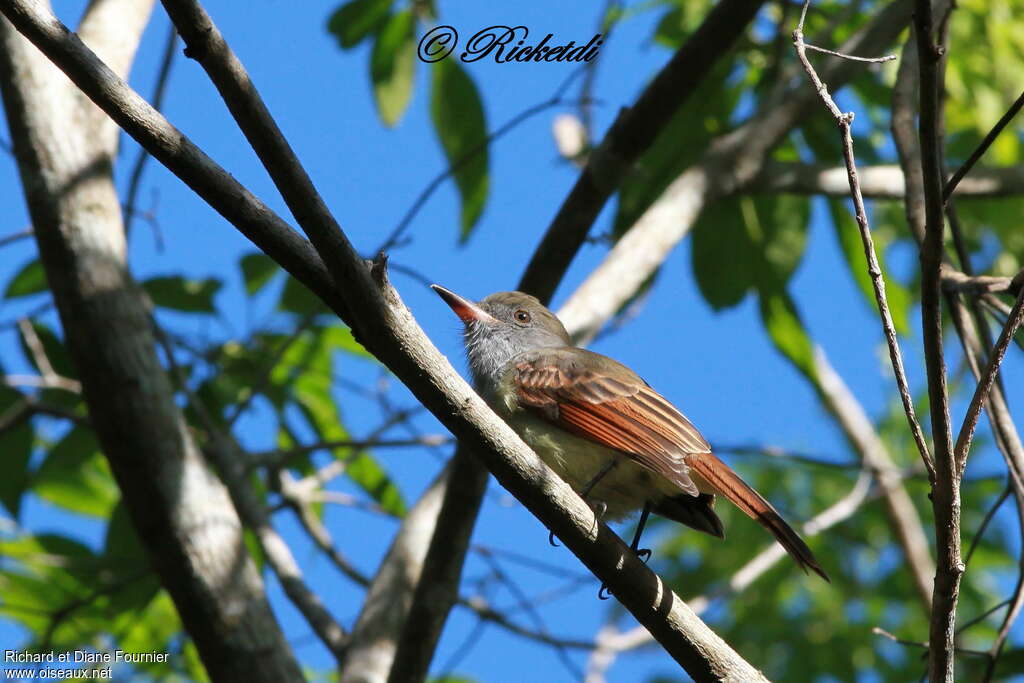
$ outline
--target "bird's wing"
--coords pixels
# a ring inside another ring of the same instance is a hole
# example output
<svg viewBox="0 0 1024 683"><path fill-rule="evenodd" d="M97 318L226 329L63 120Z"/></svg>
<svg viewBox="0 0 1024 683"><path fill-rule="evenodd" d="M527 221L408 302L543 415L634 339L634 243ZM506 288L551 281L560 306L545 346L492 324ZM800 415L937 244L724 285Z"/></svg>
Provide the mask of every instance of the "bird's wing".
<svg viewBox="0 0 1024 683"><path fill-rule="evenodd" d="M696 496L700 493L690 477L686 459L688 455L710 453L710 447L691 422L624 365L614 378L593 368L595 357L604 366L615 361L578 349L546 349L524 355L515 361L512 380L520 406L534 412L551 423L578 436L624 453L642 466L670 480L686 493Z"/></svg>
<svg viewBox="0 0 1024 683"><path fill-rule="evenodd" d="M727 465L711 453L710 447L691 422L633 372L609 359L582 349L543 349L519 356L513 366L513 383L520 406L534 412L549 422L578 436L622 452L644 467L668 479L689 495L698 496L700 492L690 477L691 469L716 492L720 493L771 532L802 568L813 570L828 581L828 577L802 539L782 518L770 503L746 483ZM721 524L708 507L714 521L683 519L666 509L671 517L714 535L722 536ZM611 377L597 368L613 366L619 370Z"/></svg>

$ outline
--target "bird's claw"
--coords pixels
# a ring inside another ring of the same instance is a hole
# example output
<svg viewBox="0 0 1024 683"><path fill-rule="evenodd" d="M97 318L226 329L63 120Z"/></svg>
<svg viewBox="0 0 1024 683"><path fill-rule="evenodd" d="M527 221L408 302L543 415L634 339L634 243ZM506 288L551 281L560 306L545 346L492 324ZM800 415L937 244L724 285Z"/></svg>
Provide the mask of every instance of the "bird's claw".
<svg viewBox="0 0 1024 683"><path fill-rule="evenodd" d="M642 549L634 549L635 554L640 560L646 564L650 558L652 554L652 550L648 548L644 548Z"/></svg>
<svg viewBox="0 0 1024 683"><path fill-rule="evenodd" d="M557 543L555 539L555 535L553 531L549 531L549 544L554 547L560 547L558 543Z"/></svg>
<svg viewBox="0 0 1024 683"><path fill-rule="evenodd" d="M607 585L602 584L598 592L598 598L601 600L608 600L612 595Z"/></svg>

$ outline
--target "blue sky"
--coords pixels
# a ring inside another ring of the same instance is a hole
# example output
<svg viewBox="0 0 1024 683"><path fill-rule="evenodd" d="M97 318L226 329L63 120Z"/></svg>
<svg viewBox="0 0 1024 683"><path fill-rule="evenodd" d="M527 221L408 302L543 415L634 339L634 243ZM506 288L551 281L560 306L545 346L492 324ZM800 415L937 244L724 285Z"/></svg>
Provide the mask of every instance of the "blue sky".
<svg viewBox="0 0 1024 683"><path fill-rule="evenodd" d="M342 53L324 28L334 2L282 2L211 3L207 9L247 68L279 124L350 239L365 254L378 247L426 184L447 165L429 122L428 67L418 64L416 89L409 110L395 129L382 128L372 101L368 46ZM717 314L703 300L691 274L689 246L685 241L670 257L645 308L626 331L600 339L594 349L627 363L678 405L714 444L765 443L845 461L851 457L806 383L767 343L754 299ZM467 246L458 248L458 197L451 182L438 189L411 225L410 243L392 253L392 260L473 299L513 287L577 173L558 159L550 134L551 121L567 107L542 112L491 146L490 195L481 222ZM131 267L137 279L173 273L226 279L218 301L230 313L220 322L168 315L166 322L214 339L239 335L270 316L273 296L247 306L236 262L254 247L156 162L149 164L139 202L147 210L153 197L165 248L158 249L151 227L137 220L131 237ZM877 320L848 275L823 206L816 206L806 254L791 286L810 330L872 416L884 413L895 396ZM164 109L168 119L283 217L289 213L200 67L178 55ZM596 130L603 131L671 55L650 41L658 13L644 12L623 23L603 46L597 81ZM592 2L442 3L441 16L464 36L495 23L529 26L532 40L551 32L557 41L586 42L595 32L598 11ZM483 60L466 67L482 94L489 128L496 128L523 110L550 97L574 66L565 64L496 64ZM571 679L554 654L491 626L454 669L490 681L527 681L543 670L546 681ZM481 544L515 550L574 573L582 568L566 549L550 548L542 526L493 482L473 540ZM392 521L349 510L330 509L326 521L336 540L365 572L373 572L396 525ZM361 605L361 593L332 571L285 514L276 518L312 584L320 588L335 616L350 625ZM458 322L428 288L396 271L392 278L423 328L457 367L464 368ZM590 585L544 613L549 630L560 635L591 638L612 606L596 600ZM414 501L437 472L438 460L422 452L383 450L376 455L399 484L407 501ZM332 661L269 578L271 598L304 664L327 669ZM169 22L158 6L132 74L131 83L148 98ZM30 530L63 528L98 541L103 529L36 501L27 507L21 523ZM29 224L14 164L0 158L0 186L7 219L0 236ZM622 657L612 671L614 680L637 680L675 669L665 654L647 651ZM437 672L460 648L476 621L455 609L434 663ZM603 256L606 247L587 244L555 296L556 309ZM355 435L366 434L380 417L375 406L347 395L344 420ZM34 244L27 240L0 250L0 285L34 254ZM271 430L258 408L240 424L246 446L267 448ZM914 386L923 386L917 312L911 319L916 335L903 346ZM357 381L374 382L380 371L369 363L342 357L339 373ZM0 355L8 372L26 371L12 334L0 335ZM1007 384L1013 406L1024 402L1021 361L1011 353ZM522 569L517 576L528 594L551 588L552 578ZM121 153L117 179L123 192L137 148L127 139ZM971 462L968 475L997 471L999 461L989 453ZM56 2L58 16L72 26L80 12L80 2ZM0 621L0 644L9 648L23 639L18 628ZM890 253L896 273L909 273L916 263L912 253ZM13 320L29 306L0 302L0 322ZM486 572L486 565L474 559L465 572L470 579ZM426 432L444 432L428 415L416 422ZM609 229L608 209L594 226L597 233ZM410 406L414 399L396 388L396 402ZM514 600L506 593L496 599L505 606Z"/></svg>

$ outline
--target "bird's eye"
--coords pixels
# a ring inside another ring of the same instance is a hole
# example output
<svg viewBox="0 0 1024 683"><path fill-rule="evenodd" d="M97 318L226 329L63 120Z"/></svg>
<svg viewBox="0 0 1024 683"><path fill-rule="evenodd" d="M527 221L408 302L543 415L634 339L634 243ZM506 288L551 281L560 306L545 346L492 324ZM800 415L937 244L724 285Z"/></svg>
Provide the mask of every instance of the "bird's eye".
<svg viewBox="0 0 1024 683"><path fill-rule="evenodd" d="M529 312L523 309L519 309L514 312L513 316L516 322L523 324L527 324L531 322L531 317Z"/></svg>

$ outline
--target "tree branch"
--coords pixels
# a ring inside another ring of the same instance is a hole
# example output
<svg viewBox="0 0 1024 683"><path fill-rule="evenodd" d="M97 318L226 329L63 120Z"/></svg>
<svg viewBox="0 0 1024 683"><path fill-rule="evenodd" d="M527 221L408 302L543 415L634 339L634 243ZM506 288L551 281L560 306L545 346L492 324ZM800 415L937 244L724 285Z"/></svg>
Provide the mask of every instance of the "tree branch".
<svg viewBox="0 0 1024 683"><path fill-rule="evenodd" d="M846 167L815 163L771 161L765 164L762 170L738 191L745 193L785 193L803 195L820 195L839 198L848 197L850 192ZM956 198L969 200L1024 195L1024 168L1017 166L1004 167L976 167L957 187ZM886 164L858 167L858 178L863 198L901 200L907 197L905 176L899 165ZM897 111L894 107L893 118L895 123Z"/></svg>
<svg viewBox="0 0 1024 683"><path fill-rule="evenodd" d="M713 7L700 26L652 81L632 106L622 110L599 146L592 151L574 186L558 211L527 267L522 280L528 287L522 290L537 296L542 302L550 301L555 289L605 204L639 158L650 146L673 115L689 98L718 61L744 32L764 0L722 0Z"/></svg>
<svg viewBox="0 0 1024 683"><path fill-rule="evenodd" d="M675 111L682 106L754 15L763 0L726 0L712 10L694 34L644 91L633 106L621 113L598 148L590 153L585 166L526 268L518 286L519 290L534 293L546 304L608 197L617 187L637 158L649 147ZM455 455L465 490L448 487L440 514L449 522L436 525L411 610L434 629L426 632L417 627L404 629L395 662L414 661L425 667L416 673L400 665L402 675L423 677L439 636L444 617L428 619L431 610L447 611L458 590L458 573L451 569L463 565L470 532L482 500L487 474L460 443ZM390 680L398 680L393 669Z"/></svg>
<svg viewBox="0 0 1024 683"><path fill-rule="evenodd" d="M209 472L175 404L169 382L158 361L147 320L146 305L127 269L121 213L111 174L116 142L116 130L5 20L0 20L0 86L41 258L61 317L68 348L80 376L92 423L119 486L133 524L162 583L168 591L212 679L223 681L301 681L302 674L267 604L261 580L243 542L241 526L222 484ZM108 22L103 31L116 31L118 69L124 74L145 21L141 5L99 1L90 8L87 18L102 10L124 15L123 20ZM83 54L89 51L51 16L48 23L62 41L73 42ZM47 12L43 3L20 4L21 18ZM19 14L8 2L0 7L7 16Z"/></svg>
<svg viewBox="0 0 1024 683"><path fill-rule="evenodd" d="M816 347L814 359L815 374L818 378L817 389L827 407L835 416L847 439L860 456L864 465L871 470L882 491L887 513L907 562L908 567L926 613L931 609L934 565L921 520L913 501L903 486L899 470L864 410L830 362L822 349Z"/></svg>
<svg viewBox="0 0 1024 683"><path fill-rule="evenodd" d="M856 221L859 229L871 281L894 373L906 416L915 444L929 474L930 481L935 481L935 467L921 428L917 419L903 363L903 359L886 295L883 275L877 258L857 173L851 128L854 114L841 112L829 94L826 86L820 79L807 57L803 34L804 19L811 0L805 0L798 26L792 34L798 58L826 108L832 115L839 127L850 192L854 205Z"/></svg>
<svg viewBox="0 0 1024 683"><path fill-rule="evenodd" d="M564 305L559 315L568 328L579 330L575 339L579 342L591 339L657 270L670 252L690 230L704 206L715 198L732 193L758 175L768 153L797 122L811 110L816 94L804 87L793 86L766 101L758 113L737 129L714 140L700 160L675 179L616 244L612 250ZM889 46L905 26L910 16L910 0L898 0L889 5L840 48L846 53L876 53ZM862 69L862 65L842 61L823 69L823 77L837 87L846 82ZM786 82L794 81L795 71L786 77Z"/></svg>
<svg viewBox="0 0 1024 683"><path fill-rule="evenodd" d="M991 353L983 373L981 373L956 442L955 453L958 479L962 477L974 432L983 406L987 401L1001 363L1008 347L1016 332L1024 321L1024 289L1022 289L1011 312Z"/></svg>
<svg viewBox="0 0 1024 683"><path fill-rule="evenodd" d="M383 258L368 269L341 232L326 236L316 224L311 230L344 299L331 290L325 298L360 337L360 341L383 362L446 427L480 453L497 479L566 544L652 633L666 649L697 680L762 680L762 676L705 626L619 538L595 518L592 510L559 478L485 404L428 341L388 281ZM168 139L154 134L151 124L162 130L162 117L139 104L137 96L111 74L52 17L42 17L24 0L12 0L0 9L65 70L67 74L140 142L156 156L212 198L215 207L263 239L277 218L264 214L264 221L244 221L252 214L240 214L238 208L253 205L248 193L235 193L229 202L196 179L211 179L209 161L193 152L196 163L186 163L181 156L168 152ZM291 265L302 261L304 249L298 247L284 255ZM299 263L304 274L313 271L310 263ZM179 134L171 138L179 147L185 144ZM279 230L268 233L279 238Z"/></svg>
<svg viewBox="0 0 1024 683"><path fill-rule="evenodd" d="M954 677L955 613L960 581L964 568L960 553L960 503L959 480L952 444L943 342L941 288L941 266L944 256L944 218L942 194L942 169L939 145L939 105L942 50L935 42L931 0L916 0L914 22L919 74L919 132L925 215L924 238L920 250L922 324L937 482L931 493L936 526L937 564L929 644L929 677L933 682L952 681Z"/></svg>
<svg viewBox="0 0 1024 683"><path fill-rule="evenodd" d="M1024 106L1024 91L1004 114L960 168L950 178L944 185L942 194L944 202L949 200L953 193L967 174L980 159L1003 130Z"/></svg>

